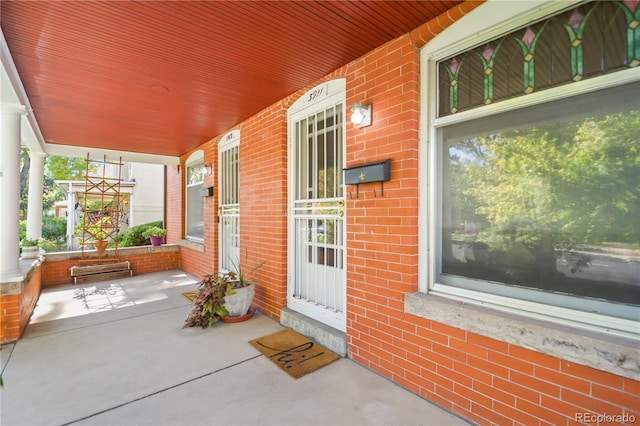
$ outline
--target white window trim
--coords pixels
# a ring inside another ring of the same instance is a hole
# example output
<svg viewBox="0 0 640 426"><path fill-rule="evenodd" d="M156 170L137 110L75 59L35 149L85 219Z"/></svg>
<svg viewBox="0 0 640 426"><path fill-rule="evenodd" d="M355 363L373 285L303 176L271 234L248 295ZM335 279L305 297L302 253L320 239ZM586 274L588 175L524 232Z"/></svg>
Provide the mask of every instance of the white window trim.
<svg viewBox="0 0 640 426"><path fill-rule="evenodd" d="M189 185L187 182L188 176L187 171L189 167L198 166L204 166L204 150L197 150L190 155L185 162L185 174L183 182L185 190ZM187 210L188 202L185 198L185 217L184 230L185 240L197 243L204 244L204 238L194 237L187 234L188 225L187 222ZM185 197L187 196L185 191Z"/></svg>
<svg viewBox="0 0 640 426"><path fill-rule="evenodd" d="M421 50L421 69L427 71L421 74L420 142L419 161L419 292L472 304L488 306L501 311L566 325L591 331L602 332L626 338L640 339L637 321L616 318L483 293L436 283L436 250L438 202L436 187L438 182L437 169L430 166L437 158L436 131L442 126L554 100L577 94L640 80L637 68L627 70L570 84L556 89L535 93L437 119L437 101L436 62L454 54L463 51L516 28L573 6L578 1L564 2L511 2L509 8L504 8L504 3L490 0L451 26Z"/></svg>

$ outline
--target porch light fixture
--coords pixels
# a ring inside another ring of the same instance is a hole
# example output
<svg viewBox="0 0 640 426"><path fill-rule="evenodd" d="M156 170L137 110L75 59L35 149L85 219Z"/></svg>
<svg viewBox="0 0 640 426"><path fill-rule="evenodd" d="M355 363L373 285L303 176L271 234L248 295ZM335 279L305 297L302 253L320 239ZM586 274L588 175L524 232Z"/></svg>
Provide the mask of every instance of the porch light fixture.
<svg viewBox="0 0 640 426"><path fill-rule="evenodd" d="M210 165L204 165L201 170L202 170L202 173L206 175L207 174L212 174L212 166Z"/></svg>
<svg viewBox="0 0 640 426"><path fill-rule="evenodd" d="M352 113L351 118L351 122L359 127L363 127L371 125L371 104L365 105L361 102L357 102L352 104L351 109Z"/></svg>

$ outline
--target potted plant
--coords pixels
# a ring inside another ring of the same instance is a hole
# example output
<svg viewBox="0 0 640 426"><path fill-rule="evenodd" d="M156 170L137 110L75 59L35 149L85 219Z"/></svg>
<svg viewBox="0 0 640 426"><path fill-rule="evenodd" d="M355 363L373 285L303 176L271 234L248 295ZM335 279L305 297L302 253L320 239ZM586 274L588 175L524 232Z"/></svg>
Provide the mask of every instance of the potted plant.
<svg viewBox="0 0 640 426"><path fill-rule="evenodd" d="M87 223L85 222L86 218L83 218L81 223L77 226L77 231L82 234L89 234L93 241L91 241L95 249L99 252L104 252L108 244L109 230L112 226L111 219L108 217L102 217L101 219Z"/></svg>
<svg viewBox="0 0 640 426"><path fill-rule="evenodd" d="M228 314L225 304L224 298L228 288L234 285L230 283L237 278L233 272L229 272L222 274L218 273L205 275L198 285L197 294L193 301L193 309L185 321L183 328L197 326L204 328L210 327L220 319L226 317Z"/></svg>
<svg viewBox="0 0 640 426"><path fill-rule="evenodd" d="M146 229L143 233L143 237L150 239L151 245L156 246L160 246L162 243L164 238L167 233L167 230L157 226L153 226Z"/></svg>
<svg viewBox="0 0 640 426"><path fill-rule="evenodd" d="M32 259L37 258L39 253L40 247L39 248L40 240L38 239L32 239L24 238L21 242L22 251L21 256L22 259Z"/></svg>
<svg viewBox="0 0 640 426"><path fill-rule="evenodd" d="M255 311L249 311L255 292L255 283L247 279L247 275L254 272L267 262L265 260L246 273L238 264L232 263L236 271L221 272L205 275L199 284L196 296L193 301L193 309L185 321L183 328L195 326L209 327L219 320L227 322L237 322L249 319Z"/></svg>
<svg viewBox="0 0 640 426"><path fill-rule="evenodd" d="M247 272L241 266L239 262L230 261L235 270L231 274L236 277L231 281L231 285L228 289L225 296L225 306L228 312L228 317L243 317L248 315L255 293L255 282L249 280L248 277L265 264L267 260L263 261Z"/></svg>

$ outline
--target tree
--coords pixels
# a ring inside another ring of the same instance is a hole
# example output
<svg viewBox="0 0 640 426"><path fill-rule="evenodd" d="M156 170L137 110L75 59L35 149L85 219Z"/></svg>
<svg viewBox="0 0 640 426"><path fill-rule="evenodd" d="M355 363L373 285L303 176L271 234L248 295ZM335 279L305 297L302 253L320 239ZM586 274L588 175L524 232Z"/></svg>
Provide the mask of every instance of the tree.
<svg viewBox="0 0 640 426"><path fill-rule="evenodd" d="M55 180L84 180L86 174L87 162L85 158L76 157L54 156L47 156L46 160L45 169L48 176ZM97 164L89 164L90 172L96 173L97 168Z"/></svg>
<svg viewBox="0 0 640 426"><path fill-rule="evenodd" d="M589 252L604 244L623 244L640 247L640 144L637 133L640 126L640 111L635 110L553 124L524 128L459 140L450 146L448 154L449 165L444 177L450 181L444 192L450 204L452 229L451 233L443 235L445 251L455 232L461 233L455 238L479 241L489 248L496 272L500 267L503 275L483 278L522 284L522 278L516 279L507 277L517 269L539 282L552 281L558 273L556 263L558 255L566 260L572 272L583 270L589 266ZM466 233L455 229L455 224L462 220L473 222L479 230ZM443 252L444 261L456 262L451 252Z"/></svg>
<svg viewBox="0 0 640 426"><path fill-rule="evenodd" d="M43 198L43 211L47 211L52 208L55 202L66 199L64 193L59 186L55 184L54 180L84 180L87 169L87 161L83 158L75 157L53 156L47 156L44 167ZM28 203L28 189L30 160L27 148L21 149L21 159L20 182L21 187L20 212L20 219L25 220ZM90 172L95 173L97 170L97 164L89 164Z"/></svg>

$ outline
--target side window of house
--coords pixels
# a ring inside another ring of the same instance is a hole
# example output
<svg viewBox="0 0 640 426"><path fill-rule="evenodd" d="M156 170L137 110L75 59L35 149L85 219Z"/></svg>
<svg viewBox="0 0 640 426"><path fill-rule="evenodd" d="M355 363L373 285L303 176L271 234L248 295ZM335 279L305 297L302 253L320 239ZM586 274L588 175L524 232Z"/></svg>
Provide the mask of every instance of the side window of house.
<svg viewBox="0 0 640 426"><path fill-rule="evenodd" d="M185 167L186 171L185 180L186 189L185 194L186 201L185 205L186 212L185 231L186 239L198 242L204 242L204 203L200 192L203 188L204 180L203 165L204 167L204 153L200 150L193 153L187 160Z"/></svg>
<svg viewBox="0 0 640 426"><path fill-rule="evenodd" d="M501 304L566 320L579 321L595 328L616 329L623 334L635 334L640 295L640 146L638 140L640 105L635 94L640 93L637 18L638 3L599 1L582 4L456 54L436 59L438 102L431 132L437 142L431 166L437 169L434 197L437 207L432 225L434 252L430 288L435 292L462 295L481 302Z"/></svg>

